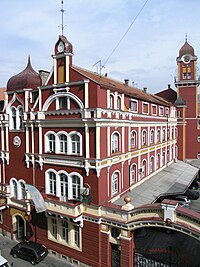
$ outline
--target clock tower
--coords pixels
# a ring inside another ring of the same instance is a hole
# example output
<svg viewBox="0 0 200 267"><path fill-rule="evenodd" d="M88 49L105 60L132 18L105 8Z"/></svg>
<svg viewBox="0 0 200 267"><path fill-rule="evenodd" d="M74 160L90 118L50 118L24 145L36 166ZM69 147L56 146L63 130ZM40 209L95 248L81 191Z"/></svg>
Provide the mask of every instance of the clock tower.
<svg viewBox="0 0 200 267"><path fill-rule="evenodd" d="M197 72L196 68L197 62L197 57L194 52L194 48L188 43L186 38L185 42L179 51L179 55L176 60L178 67L178 76L175 81L175 85L177 88L177 99L181 99L184 104L183 106L177 105L178 122L178 126L179 134L178 140L180 151L184 151L184 154L179 155L179 159L196 159L200 153L200 144L198 141L200 134L199 122L198 115L198 92L199 80L197 80ZM182 144L182 147L179 145Z"/></svg>

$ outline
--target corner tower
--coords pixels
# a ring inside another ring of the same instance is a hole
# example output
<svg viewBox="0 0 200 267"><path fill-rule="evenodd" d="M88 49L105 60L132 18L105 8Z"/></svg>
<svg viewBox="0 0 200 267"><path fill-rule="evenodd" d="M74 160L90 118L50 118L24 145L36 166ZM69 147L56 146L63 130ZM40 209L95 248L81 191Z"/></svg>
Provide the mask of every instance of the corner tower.
<svg viewBox="0 0 200 267"><path fill-rule="evenodd" d="M183 160L186 159L195 159L200 157L200 144L198 141L200 136L200 132L198 114L198 92L199 80L197 80L197 71L196 67L197 63L197 56L195 55L194 48L188 43L186 38L185 42L179 51L179 54L176 60L178 67L178 75L175 81L175 85L177 88L177 100L181 98L184 103L184 111L177 105L178 117L178 128L179 132L178 143L183 145L179 149L179 159ZM182 139L180 143L179 141L180 137Z"/></svg>

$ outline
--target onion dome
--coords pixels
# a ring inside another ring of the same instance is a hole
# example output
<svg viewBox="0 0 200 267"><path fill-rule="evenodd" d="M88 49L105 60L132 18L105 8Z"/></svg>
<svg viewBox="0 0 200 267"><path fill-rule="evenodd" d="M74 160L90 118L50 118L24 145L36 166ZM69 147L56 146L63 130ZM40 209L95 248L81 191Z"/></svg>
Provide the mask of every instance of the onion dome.
<svg viewBox="0 0 200 267"><path fill-rule="evenodd" d="M39 74L33 69L31 65L30 56L29 56L27 65L25 69L21 72L18 74L13 76L8 80L7 87L7 91L13 91L26 88L35 89L37 89L37 87L42 85L42 82Z"/></svg>
<svg viewBox="0 0 200 267"><path fill-rule="evenodd" d="M195 56L194 53L194 49L187 41L187 39L184 44L179 51L179 58L180 58L184 55L189 54L193 56Z"/></svg>
<svg viewBox="0 0 200 267"><path fill-rule="evenodd" d="M186 106L186 102L183 100L181 96L179 96L174 103L175 106L178 107L185 107Z"/></svg>
<svg viewBox="0 0 200 267"><path fill-rule="evenodd" d="M60 35L55 47L55 52L56 54L58 50L59 53L63 53L64 52L73 54L73 47L72 45L67 39L64 35Z"/></svg>

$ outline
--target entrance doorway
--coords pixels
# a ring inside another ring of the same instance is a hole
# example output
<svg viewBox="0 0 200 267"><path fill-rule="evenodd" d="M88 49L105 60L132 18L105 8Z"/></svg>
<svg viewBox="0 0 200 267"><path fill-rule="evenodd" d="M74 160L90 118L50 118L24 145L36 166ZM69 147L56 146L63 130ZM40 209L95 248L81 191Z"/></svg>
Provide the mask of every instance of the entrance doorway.
<svg viewBox="0 0 200 267"><path fill-rule="evenodd" d="M16 218L16 239L19 240L24 240L25 236L25 228L24 221L21 216L17 215Z"/></svg>

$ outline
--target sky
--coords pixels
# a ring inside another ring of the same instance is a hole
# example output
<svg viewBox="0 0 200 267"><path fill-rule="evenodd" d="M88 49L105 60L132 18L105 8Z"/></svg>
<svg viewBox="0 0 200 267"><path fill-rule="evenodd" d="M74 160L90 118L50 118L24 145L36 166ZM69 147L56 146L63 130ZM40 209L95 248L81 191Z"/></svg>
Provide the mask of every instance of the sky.
<svg viewBox="0 0 200 267"><path fill-rule="evenodd" d="M144 8L112 55L111 53L130 26L146 1L147 0L64 0L64 34L74 47L73 64L92 71L99 71L98 65L94 66L100 59L103 66L102 74L107 73L109 77L122 82L127 79L138 88L148 87L148 93L155 93L167 88L169 83L175 90L174 78L177 74L176 58L180 49L184 43L187 34L188 43L194 47L196 55L200 57L200 0L148 0ZM53 65L52 57L54 46L61 32L61 0L0 0L0 33L1 37L0 46L0 87L6 87L8 79L21 71L26 67L28 55L30 55L33 68L37 71L42 70L50 71Z"/></svg>

